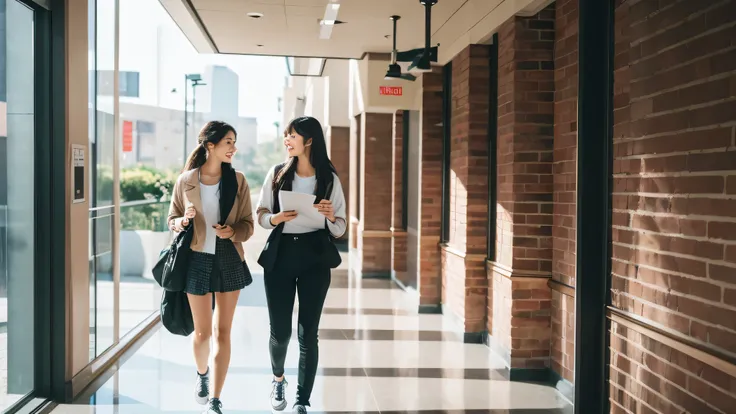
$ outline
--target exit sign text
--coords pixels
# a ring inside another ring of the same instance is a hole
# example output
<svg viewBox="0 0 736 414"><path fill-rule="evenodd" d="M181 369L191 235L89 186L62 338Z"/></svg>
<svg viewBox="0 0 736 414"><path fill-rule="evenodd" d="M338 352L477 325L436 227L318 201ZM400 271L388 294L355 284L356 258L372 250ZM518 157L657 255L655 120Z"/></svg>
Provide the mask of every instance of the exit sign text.
<svg viewBox="0 0 736 414"><path fill-rule="evenodd" d="M380 95L395 96L402 96L403 94L403 87L389 86L380 86Z"/></svg>

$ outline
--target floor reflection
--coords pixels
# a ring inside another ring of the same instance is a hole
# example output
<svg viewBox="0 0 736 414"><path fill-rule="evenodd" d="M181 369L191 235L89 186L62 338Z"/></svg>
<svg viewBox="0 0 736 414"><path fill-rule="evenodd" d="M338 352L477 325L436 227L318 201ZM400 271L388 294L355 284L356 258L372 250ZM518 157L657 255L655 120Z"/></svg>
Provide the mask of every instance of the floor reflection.
<svg viewBox="0 0 736 414"><path fill-rule="evenodd" d="M454 322L440 315L419 315L416 297L406 293L387 280L361 280L348 275L346 256L343 268L335 271L320 328L320 368L313 393L311 413L385 413L572 414L571 406L553 388L541 385L506 381L503 361L483 345L463 343ZM74 403L56 408L54 414L110 413L125 414L200 413L203 409L193 401L195 371L189 338L177 337L159 329L153 333L130 355ZM233 351L231 365L222 398L225 413L270 413L270 361L268 353L268 318L262 277L256 259L269 233L259 229L248 244L247 257L255 282L241 293L232 331ZM131 317L130 321L139 320L138 312L145 313L150 302L158 306L157 294L147 291L148 285L131 285L121 290L136 298L125 308ZM286 374L291 383L287 397L293 403L297 377L298 345L294 334L286 362ZM127 319L121 315L121 326L125 326Z"/></svg>
<svg viewBox="0 0 736 414"><path fill-rule="evenodd" d="M316 382L311 412L379 413L504 413L513 414L552 413L559 414L571 412L568 404L550 387L534 384L507 382L504 376L503 363L484 345L464 344L452 322L440 315L417 315L415 299L383 280L355 281L344 271L336 271L335 282L329 294L320 332L320 372ZM202 412L193 399L194 369L188 338L176 337L160 330L151 335L98 389L90 391L74 404L58 407L54 413L180 413L185 414ZM256 276L256 281L242 295L235 317L232 364L222 398L226 413L269 413L270 363L268 352L268 316L263 297L262 276ZM298 347L295 334L287 359L287 376L291 376L290 399L294 397L298 356Z"/></svg>

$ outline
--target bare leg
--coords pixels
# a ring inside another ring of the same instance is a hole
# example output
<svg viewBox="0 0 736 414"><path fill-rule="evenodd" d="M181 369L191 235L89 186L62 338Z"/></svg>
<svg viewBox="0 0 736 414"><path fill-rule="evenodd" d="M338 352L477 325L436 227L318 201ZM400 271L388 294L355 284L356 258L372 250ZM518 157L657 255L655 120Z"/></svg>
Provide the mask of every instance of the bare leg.
<svg viewBox="0 0 736 414"><path fill-rule="evenodd" d="M192 341L193 351L198 373L203 375L207 373L210 350L210 340L212 333L212 320L213 322L211 303L211 294L201 295L197 295L187 294L193 317L194 325L194 332Z"/></svg>
<svg viewBox="0 0 736 414"><path fill-rule="evenodd" d="M234 315L240 292L241 291L232 291L234 292L218 293L215 294L216 305L214 319L214 330L215 342L213 372L214 384L213 393L213 397L219 399L225 380L229 366L231 354L231 331Z"/></svg>

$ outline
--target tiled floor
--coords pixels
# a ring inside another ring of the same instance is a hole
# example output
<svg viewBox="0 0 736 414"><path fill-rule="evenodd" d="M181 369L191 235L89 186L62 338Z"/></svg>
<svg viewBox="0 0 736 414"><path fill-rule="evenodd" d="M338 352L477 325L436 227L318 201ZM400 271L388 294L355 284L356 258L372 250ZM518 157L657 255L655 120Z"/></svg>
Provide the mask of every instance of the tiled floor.
<svg viewBox="0 0 736 414"><path fill-rule="evenodd" d="M452 323L440 315L417 315L417 300L385 280L357 280L348 276L345 270L337 270L334 275L320 330L320 371L317 378L310 412L383 413L572 414L569 405L552 388L540 385L508 382L502 376L503 363L484 345L464 344ZM154 334L98 389L89 391L76 404L57 407L55 414L107 413L126 414L148 414L165 413L196 414L203 410L193 399L195 372L189 339L170 335L162 329ZM222 398L225 413L269 413L270 375L268 348L268 318L261 276L256 276L253 284L242 293L234 321L232 361ZM289 401L293 401L297 377L298 345L294 334L287 359L287 376L290 380Z"/></svg>

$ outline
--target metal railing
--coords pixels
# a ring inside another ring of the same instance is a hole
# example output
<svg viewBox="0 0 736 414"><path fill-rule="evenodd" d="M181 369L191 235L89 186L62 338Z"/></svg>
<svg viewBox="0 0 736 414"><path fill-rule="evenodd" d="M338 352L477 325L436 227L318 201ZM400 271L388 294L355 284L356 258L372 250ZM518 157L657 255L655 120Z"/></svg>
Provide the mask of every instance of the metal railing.
<svg viewBox="0 0 736 414"><path fill-rule="evenodd" d="M168 231L168 227L166 222L170 201L148 200L140 200L138 201L132 201L121 203L120 212L121 230L147 230L161 232Z"/></svg>

